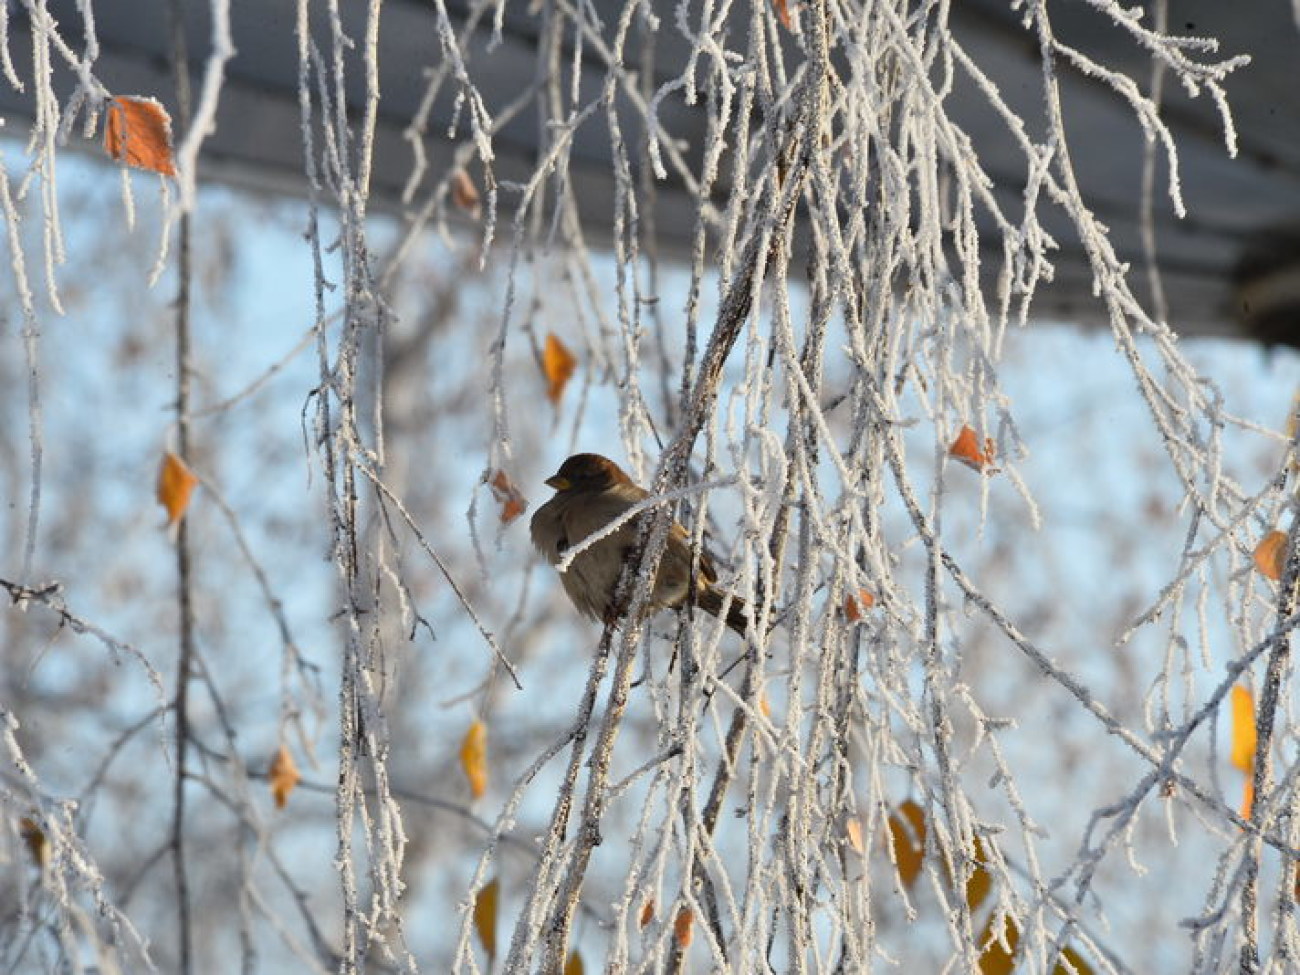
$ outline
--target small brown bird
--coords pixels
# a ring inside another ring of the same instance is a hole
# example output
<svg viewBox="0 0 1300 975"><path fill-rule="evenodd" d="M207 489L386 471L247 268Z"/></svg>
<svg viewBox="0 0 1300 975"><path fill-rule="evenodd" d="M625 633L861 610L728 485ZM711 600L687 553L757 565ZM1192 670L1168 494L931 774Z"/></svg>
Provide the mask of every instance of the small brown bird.
<svg viewBox="0 0 1300 975"><path fill-rule="evenodd" d="M597 532L650 495L632 481L616 463L598 454L584 453L570 456L547 482L557 493L537 509L531 521L532 542L552 565L558 565L567 549ZM560 579L572 603L584 615L607 622L616 616L614 601L624 562L635 555L641 519L654 514L647 510L576 556ZM651 611L666 608L679 608L688 602L721 619L726 595L716 587L716 573L708 555L700 555L693 596L689 593L691 578L691 552L688 534L680 524L674 523L670 529L651 595ZM730 628L743 635L749 620L744 601L732 596L724 618Z"/></svg>

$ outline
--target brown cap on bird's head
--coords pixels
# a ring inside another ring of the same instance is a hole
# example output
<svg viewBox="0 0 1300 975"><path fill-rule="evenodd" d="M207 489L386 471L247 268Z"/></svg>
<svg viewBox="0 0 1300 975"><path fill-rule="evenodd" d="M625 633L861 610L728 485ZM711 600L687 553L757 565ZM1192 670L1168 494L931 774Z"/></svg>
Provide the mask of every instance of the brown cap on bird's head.
<svg viewBox="0 0 1300 975"><path fill-rule="evenodd" d="M592 453L583 453L570 456L561 466L555 475L547 479L545 483L558 491L566 491L575 489L590 490L603 490L620 483L632 483L624 471L613 461L601 455Z"/></svg>

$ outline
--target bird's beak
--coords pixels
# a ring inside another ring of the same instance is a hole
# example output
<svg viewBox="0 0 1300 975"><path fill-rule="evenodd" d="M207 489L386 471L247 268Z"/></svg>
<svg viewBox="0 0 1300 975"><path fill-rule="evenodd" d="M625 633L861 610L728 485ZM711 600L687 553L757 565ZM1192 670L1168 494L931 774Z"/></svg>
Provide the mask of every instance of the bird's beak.
<svg viewBox="0 0 1300 975"><path fill-rule="evenodd" d="M547 479L544 483L558 491L563 491L571 488L571 483L568 479L561 476L558 473Z"/></svg>

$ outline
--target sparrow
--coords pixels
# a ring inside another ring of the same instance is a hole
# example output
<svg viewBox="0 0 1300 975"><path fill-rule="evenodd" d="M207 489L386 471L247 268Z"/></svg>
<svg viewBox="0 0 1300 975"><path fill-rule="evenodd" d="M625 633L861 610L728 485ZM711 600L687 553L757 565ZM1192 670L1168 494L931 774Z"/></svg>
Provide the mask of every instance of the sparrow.
<svg viewBox="0 0 1300 975"><path fill-rule="evenodd" d="M567 549L597 532L651 495L632 481L616 463L599 454L583 453L570 456L545 483L557 492L537 509L529 524L533 543L551 565L558 565ZM719 618L742 636L750 619L744 602L736 596L728 596L716 586L717 574L709 557L701 553L692 591L691 567L692 555L688 533L679 523L672 523L650 596L650 612L692 604ZM577 555L561 577L561 583L572 604L584 615L608 623L621 615L614 602L624 563L636 554L641 519L653 515L649 509Z"/></svg>

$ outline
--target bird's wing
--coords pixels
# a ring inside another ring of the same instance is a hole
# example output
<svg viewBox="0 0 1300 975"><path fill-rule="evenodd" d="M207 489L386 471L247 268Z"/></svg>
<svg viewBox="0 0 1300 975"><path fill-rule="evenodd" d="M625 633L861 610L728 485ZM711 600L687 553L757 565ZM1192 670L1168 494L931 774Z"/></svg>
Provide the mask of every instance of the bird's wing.
<svg viewBox="0 0 1300 975"><path fill-rule="evenodd" d="M549 563L553 565L558 563L562 552L570 543L566 537L562 514L564 509L557 502L557 498L553 498L536 509L530 523L530 533L535 547L542 553Z"/></svg>
<svg viewBox="0 0 1300 975"><path fill-rule="evenodd" d="M631 507L651 496L647 491L633 484L624 484L595 494L568 498L560 517L560 530L568 545L575 545L620 517ZM668 551L664 560L673 564L673 570L688 571L689 534L682 525L674 522L669 531ZM610 536L611 545L624 550L622 557L626 557L635 545L639 528L639 517L626 523ZM717 576L713 563L707 553L701 553L698 572L699 581L708 585L716 582ZM675 564L679 561L684 563L679 567Z"/></svg>
<svg viewBox="0 0 1300 975"><path fill-rule="evenodd" d="M633 484L620 487L568 499L561 517L562 527L570 546L578 544L589 536L598 532L620 517L631 507L649 495ZM637 525L634 519L620 527L611 537L619 547L635 544Z"/></svg>

